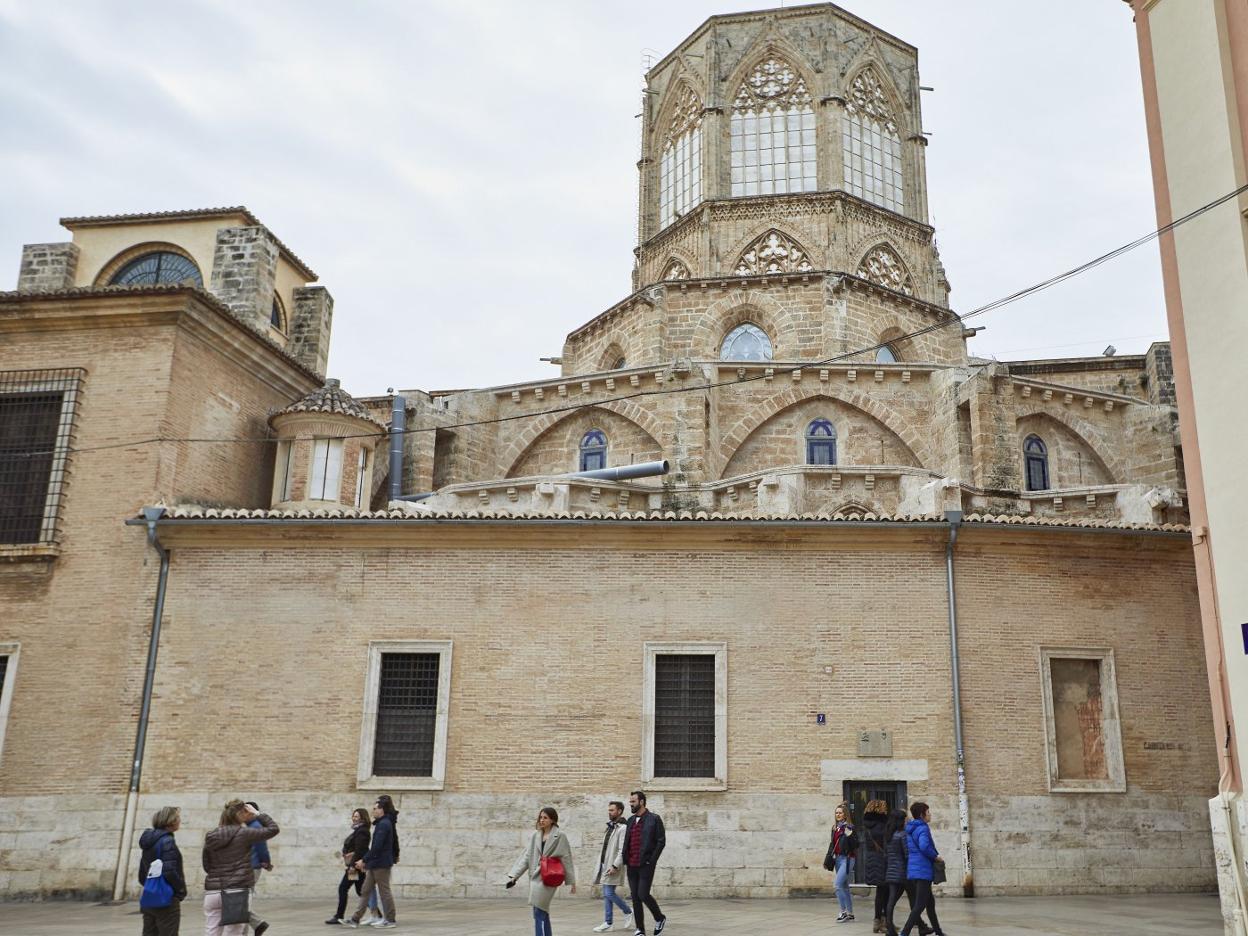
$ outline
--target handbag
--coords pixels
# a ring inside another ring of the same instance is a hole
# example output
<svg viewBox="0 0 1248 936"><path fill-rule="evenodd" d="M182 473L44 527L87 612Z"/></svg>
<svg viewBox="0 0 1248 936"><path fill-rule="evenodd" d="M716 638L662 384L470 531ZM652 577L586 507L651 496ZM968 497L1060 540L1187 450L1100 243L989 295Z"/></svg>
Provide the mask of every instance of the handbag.
<svg viewBox="0 0 1248 936"><path fill-rule="evenodd" d="M553 856L541 856L540 861L540 876L543 884L548 887L559 887L565 882L565 870L561 859Z"/></svg>
<svg viewBox="0 0 1248 936"><path fill-rule="evenodd" d="M246 890L230 890L221 892L221 908L220 923L224 926L249 922L250 917L249 902L250 891Z"/></svg>
<svg viewBox="0 0 1248 936"><path fill-rule="evenodd" d="M834 848L834 845L830 843L823 862L824 869L830 872L835 872L836 868Z"/></svg>
<svg viewBox="0 0 1248 936"><path fill-rule="evenodd" d="M947 879L946 866L943 859L933 860L933 876L932 881L933 885L945 883Z"/></svg>

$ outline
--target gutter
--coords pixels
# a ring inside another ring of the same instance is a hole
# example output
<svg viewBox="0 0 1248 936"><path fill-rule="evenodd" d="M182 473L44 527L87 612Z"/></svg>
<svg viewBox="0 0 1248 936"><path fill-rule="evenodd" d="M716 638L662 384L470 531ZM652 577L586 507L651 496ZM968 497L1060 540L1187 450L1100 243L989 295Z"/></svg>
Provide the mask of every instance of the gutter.
<svg viewBox="0 0 1248 936"><path fill-rule="evenodd" d="M969 822L969 801L966 782L964 741L960 689L960 672L958 642L956 593L953 556L959 530L962 523L963 515L962 510L948 510L945 515L948 523L949 537L946 546L946 579L948 602L952 695L955 735L955 757L957 777L959 821L959 837L964 869L962 885L963 897L974 897L974 889Z"/></svg>
<svg viewBox="0 0 1248 936"><path fill-rule="evenodd" d="M158 554L160 562L142 696L142 700L129 785L113 885L113 902L124 902L126 885L129 874L129 861L137 811L137 806L146 738L150 715L160 633L169 571L170 553L158 540L158 526L165 513L164 507L143 507L143 520L126 521L127 525L142 524L146 526L148 543Z"/></svg>

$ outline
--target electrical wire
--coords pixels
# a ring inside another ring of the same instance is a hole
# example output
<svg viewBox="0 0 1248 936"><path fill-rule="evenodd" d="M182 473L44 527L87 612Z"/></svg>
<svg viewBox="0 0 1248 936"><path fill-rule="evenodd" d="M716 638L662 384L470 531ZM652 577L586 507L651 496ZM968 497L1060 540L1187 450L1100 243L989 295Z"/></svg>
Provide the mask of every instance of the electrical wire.
<svg viewBox="0 0 1248 936"><path fill-rule="evenodd" d="M1247 183L1145 235L1070 269L980 306L960 316L950 311L946 319L876 344L815 361L809 361L770 369L771 375L765 372L732 380L637 391L600 400L574 403L541 410L467 421L405 428L404 433L418 433L476 427L573 412L612 403L673 393L702 392L741 385L755 381L838 363L877 351L888 344L917 338L1002 308L1055 286L1111 261L1170 232L1233 199L1248 192ZM275 441L271 436L260 438L184 438L158 436L90 446L17 453L0 458L26 458L51 454L77 454L168 443L187 444L266 444ZM389 431L350 434L336 438L348 439L385 437Z"/></svg>

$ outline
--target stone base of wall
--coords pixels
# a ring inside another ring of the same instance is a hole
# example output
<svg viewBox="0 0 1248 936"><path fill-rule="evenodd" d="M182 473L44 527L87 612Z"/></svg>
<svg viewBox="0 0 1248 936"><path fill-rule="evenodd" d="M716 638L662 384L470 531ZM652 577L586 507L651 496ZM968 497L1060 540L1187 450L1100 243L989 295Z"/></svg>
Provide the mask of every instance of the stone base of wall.
<svg viewBox="0 0 1248 936"><path fill-rule="evenodd" d="M1229 794L1226 802L1219 796L1208 801L1212 832L1212 842L1225 936L1244 936L1248 931L1248 920L1239 908L1237 893L1238 885L1235 864L1238 859L1241 879L1248 879L1248 851L1248 801L1240 794Z"/></svg>
<svg viewBox="0 0 1248 936"><path fill-rule="evenodd" d="M971 805L976 893L983 895L1211 891L1217 886L1206 799L1130 792L1112 795L974 798ZM836 797L818 794L652 793L649 805L665 818L668 844L655 879L658 894L673 898L809 896L831 894L831 876L821 868ZM575 851L575 864L583 884L591 880L599 854L607 800L627 798L620 791L598 797L544 797L534 794L397 793L402 856L393 876L398 895L406 899L426 897L501 897L507 870L518 855L541 805L555 805ZM124 796L0 797L0 899L98 898L110 895L125 803ZM333 896L340 876L338 853L353 808L370 806L376 794L240 792L144 793L139 802L139 831L161 805L178 805L184 810L178 840L188 869L192 896L201 892L200 850L204 833L215 825L221 805L234 794L255 798L283 827L271 847L275 869L260 885L267 894L291 898ZM955 797L923 794L933 809L935 841L949 862L946 896L961 896L962 869L955 825ZM138 893L136 843L127 872L132 897Z"/></svg>

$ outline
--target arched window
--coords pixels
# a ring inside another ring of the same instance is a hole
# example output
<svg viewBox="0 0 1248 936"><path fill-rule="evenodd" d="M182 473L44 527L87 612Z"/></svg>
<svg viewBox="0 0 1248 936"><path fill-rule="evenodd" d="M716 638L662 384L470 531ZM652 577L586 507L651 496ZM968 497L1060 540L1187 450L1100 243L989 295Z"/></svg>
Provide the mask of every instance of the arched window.
<svg viewBox="0 0 1248 936"><path fill-rule="evenodd" d="M1043 441L1038 436L1032 435L1026 438L1024 445L1024 451L1026 486L1027 491L1041 491L1048 490L1050 486L1047 449Z"/></svg>
<svg viewBox="0 0 1248 936"><path fill-rule="evenodd" d="M733 197L811 191L816 189L816 126L811 96L801 76L786 61L770 55L744 81L735 98L730 121L731 137L731 193Z"/></svg>
<svg viewBox="0 0 1248 936"><path fill-rule="evenodd" d="M876 351L876 363L897 363L898 359L891 344L883 344Z"/></svg>
<svg viewBox="0 0 1248 936"><path fill-rule="evenodd" d="M836 433L835 426L829 420L821 418L813 421L808 425L806 432L806 463L812 465L836 465Z"/></svg>
<svg viewBox="0 0 1248 936"><path fill-rule="evenodd" d="M611 368L613 370L623 369L626 365L626 358L622 356L616 358L613 362Z"/></svg>
<svg viewBox="0 0 1248 936"><path fill-rule="evenodd" d="M721 360L730 361L764 361L772 359L773 350L770 340L764 331L756 325L747 322L737 326L728 333L721 346Z"/></svg>
<svg viewBox="0 0 1248 936"><path fill-rule="evenodd" d="M177 284L188 283L199 286L203 285L202 275L193 261L179 254L168 251L154 251L131 260L124 265L112 277L108 285L147 285L167 283Z"/></svg>
<svg viewBox="0 0 1248 936"><path fill-rule="evenodd" d="M607 438L604 432L595 428L585 433L581 441L579 451L579 471L585 471L598 470L606 467L607 449Z"/></svg>
<svg viewBox="0 0 1248 936"><path fill-rule="evenodd" d="M680 97L668 127L660 159L660 227L665 227L686 214L702 200L701 171L701 132L702 102L690 87L683 85L679 92Z"/></svg>
<svg viewBox="0 0 1248 936"><path fill-rule="evenodd" d="M279 297L275 294L272 301L270 321L271 326L283 332L287 331L286 330L284 309Z"/></svg>
<svg viewBox="0 0 1248 936"><path fill-rule="evenodd" d="M904 198L900 137L890 103L879 78L873 68L867 67L850 84L843 127L844 186L850 193L892 211L903 212Z"/></svg>

